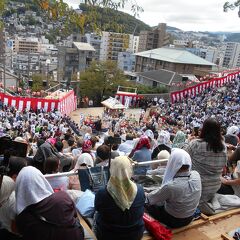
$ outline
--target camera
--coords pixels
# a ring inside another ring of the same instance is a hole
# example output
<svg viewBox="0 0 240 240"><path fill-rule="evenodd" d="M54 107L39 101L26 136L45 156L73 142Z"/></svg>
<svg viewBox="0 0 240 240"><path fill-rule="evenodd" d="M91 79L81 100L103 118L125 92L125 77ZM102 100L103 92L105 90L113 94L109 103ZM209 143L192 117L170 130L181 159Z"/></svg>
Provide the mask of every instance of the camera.
<svg viewBox="0 0 240 240"><path fill-rule="evenodd" d="M1 189L1 185L3 177L3 176L8 174L9 170L9 160L11 156L22 157L26 157L27 151L27 144L19 142L13 141L10 137L6 136L0 138L0 187Z"/></svg>

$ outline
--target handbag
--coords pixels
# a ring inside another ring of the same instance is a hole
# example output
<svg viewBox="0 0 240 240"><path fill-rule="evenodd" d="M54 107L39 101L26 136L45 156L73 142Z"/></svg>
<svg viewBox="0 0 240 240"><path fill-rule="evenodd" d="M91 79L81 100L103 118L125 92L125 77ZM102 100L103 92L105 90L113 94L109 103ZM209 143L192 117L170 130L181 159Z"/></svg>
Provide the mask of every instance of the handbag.
<svg viewBox="0 0 240 240"><path fill-rule="evenodd" d="M145 227L149 232L152 236L153 234L154 239L159 240L171 240L172 238L172 233L170 229L168 229L165 227L163 225L153 218L146 213L144 213L143 218L143 222L144 220Z"/></svg>
<svg viewBox="0 0 240 240"><path fill-rule="evenodd" d="M85 169L79 169L78 172L79 180L82 192L88 189L96 193L99 189L106 186L108 181L109 175L109 168L107 167L102 166L99 166L95 167L91 167L93 168L88 167Z"/></svg>

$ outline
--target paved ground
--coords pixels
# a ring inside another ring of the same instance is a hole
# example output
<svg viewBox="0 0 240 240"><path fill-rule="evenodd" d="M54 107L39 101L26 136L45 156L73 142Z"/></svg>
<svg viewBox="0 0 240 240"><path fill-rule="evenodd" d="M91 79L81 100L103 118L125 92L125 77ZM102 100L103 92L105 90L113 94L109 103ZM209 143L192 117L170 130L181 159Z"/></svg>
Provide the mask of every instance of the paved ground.
<svg viewBox="0 0 240 240"><path fill-rule="evenodd" d="M101 107L95 107L93 108L81 108L76 110L70 114L71 118L76 122L79 123L80 119L80 115L82 112L85 116L89 114L93 116L102 116L103 110L105 108ZM126 111L126 115L129 116L129 114L135 114L135 115L138 121L140 114L140 109L128 109L124 111Z"/></svg>

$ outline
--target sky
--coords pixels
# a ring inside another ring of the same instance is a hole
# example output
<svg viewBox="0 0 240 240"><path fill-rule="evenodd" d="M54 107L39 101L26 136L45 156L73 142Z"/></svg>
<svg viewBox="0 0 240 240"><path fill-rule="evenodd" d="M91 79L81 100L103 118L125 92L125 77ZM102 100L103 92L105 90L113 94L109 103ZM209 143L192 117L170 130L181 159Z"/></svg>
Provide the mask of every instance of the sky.
<svg viewBox="0 0 240 240"><path fill-rule="evenodd" d="M223 5L227 0L140 0L136 0L139 5L144 9L144 13L140 13L139 19L151 26L155 26L159 23L165 22L169 26L176 27L182 30L187 31L210 31L214 32L219 31L236 32L240 32L240 19L238 16L238 9L233 11L223 12ZM75 8L77 8L79 4L80 0L65 0L68 4ZM130 6L126 6L123 11L130 13ZM230 3L235 0L228 0Z"/></svg>

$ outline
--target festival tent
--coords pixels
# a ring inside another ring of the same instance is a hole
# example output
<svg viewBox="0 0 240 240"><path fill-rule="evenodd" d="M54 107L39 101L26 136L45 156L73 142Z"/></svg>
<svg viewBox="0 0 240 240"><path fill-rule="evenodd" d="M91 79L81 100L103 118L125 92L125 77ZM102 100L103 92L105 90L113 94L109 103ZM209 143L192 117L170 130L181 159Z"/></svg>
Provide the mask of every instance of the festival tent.
<svg viewBox="0 0 240 240"><path fill-rule="evenodd" d="M101 102L101 104L105 106L105 107L113 110L124 109L126 108L123 104L119 102L116 98L111 97Z"/></svg>

